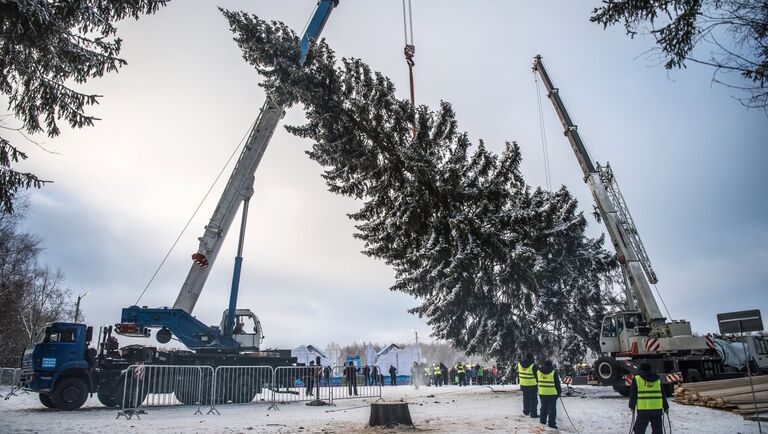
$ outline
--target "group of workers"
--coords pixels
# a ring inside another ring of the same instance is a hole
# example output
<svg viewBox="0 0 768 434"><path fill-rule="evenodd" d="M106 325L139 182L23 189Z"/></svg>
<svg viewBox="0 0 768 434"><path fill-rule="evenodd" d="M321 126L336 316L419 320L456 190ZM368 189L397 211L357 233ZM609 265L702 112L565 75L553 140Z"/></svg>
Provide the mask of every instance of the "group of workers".
<svg viewBox="0 0 768 434"><path fill-rule="evenodd" d="M518 363L517 370L520 388L523 394L523 414L535 418L539 418L540 423L556 429L557 401L562 394L560 379L558 374L550 360L544 360L541 366L536 365L530 352ZM644 434L650 424L653 434L661 434L663 430L663 421L664 413L668 414L669 406L663 388L661 378L653 372L651 365L647 363L641 363L639 375L634 376L630 389L629 407L633 412L633 424L632 431L636 434Z"/></svg>
<svg viewBox="0 0 768 434"><path fill-rule="evenodd" d="M449 368L443 363L436 363L432 365L414 362L411 368L411 382L418 389L420 384L428 386L457 385L462 386L484 384L495 384L498 373L496 366L490 368L484 367L479 364L473 365L466 363L461 363Z"/></svg>

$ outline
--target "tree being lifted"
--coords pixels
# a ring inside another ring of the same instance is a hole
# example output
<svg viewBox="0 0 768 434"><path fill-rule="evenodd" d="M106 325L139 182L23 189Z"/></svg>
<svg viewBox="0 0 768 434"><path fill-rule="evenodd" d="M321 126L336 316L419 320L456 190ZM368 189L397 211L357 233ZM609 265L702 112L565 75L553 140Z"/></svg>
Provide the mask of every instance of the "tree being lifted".
<svg viewBox="0 0 768 434"><path fill-rule="evenodd" d="M423 302L411 312L427 318L435 336L471 353L507 361L523 352L555 351L565 359L576 357L589 347L597 351L600 322L613 297L608 289L616 260L603 247L603 240L585 237L586 221L566 187L550 192L528 186L520 174L521 152L516 143L507 143L500 156L490 151L481 142L473 147L466 133L460 132L450 103L443 102L437 112L396 98L393 82L358 59L343 59L337 68L334 53L323 41L313 47L303 68L298 67L299 37L282 22L266 22L253 15L222 10L246 59L266 78L262 85L272 99L285 107L302 102L308 121L306 125L286 127L293 134L316 141L308 155L326 169L323 175L331 192L363 200L363 208L349 216L356 222L356 236L365 242L364 254L383 259L396 270L396 284L391 288L414 296Z"/></svg>

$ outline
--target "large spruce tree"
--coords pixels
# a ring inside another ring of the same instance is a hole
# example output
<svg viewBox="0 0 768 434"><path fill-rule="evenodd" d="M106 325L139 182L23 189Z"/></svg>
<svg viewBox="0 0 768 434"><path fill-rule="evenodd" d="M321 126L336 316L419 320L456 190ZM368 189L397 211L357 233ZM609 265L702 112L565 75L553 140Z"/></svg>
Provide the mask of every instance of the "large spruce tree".
<svg viewBox="0 0 768 434"><path fill-rule="evenodd" d="M613 255L603 249L603 239L590 239L585 236L586 221L566 187L550 192L528 186L520 173L521 152L516 143L507 143L500 155L488 150L482 142L473 146L466 133L460 132L451 105L445 102L434 112L425 106L414 108L408 101L397 98L393 83L358 59L342 59L338 66L332 50L323 42L315 44L303 69L298 67L299 37L281 22L266 22L248 14L223 11L245 58L266 78L262 85L273 100L285 106L303 103L308 123L287 128L293 134L315 141L308 156L324 167L324 177L330 191L362 200L362 208L350 216L358 231L355 236L365 241L364 254L384 260L396 270L396 282L391 289L413 295L422 303L410 311L427 318L435 335L470 353L507 360L526 351L556 353L566 359L595 346L608 295L603 280L615 268Z"/></svg>

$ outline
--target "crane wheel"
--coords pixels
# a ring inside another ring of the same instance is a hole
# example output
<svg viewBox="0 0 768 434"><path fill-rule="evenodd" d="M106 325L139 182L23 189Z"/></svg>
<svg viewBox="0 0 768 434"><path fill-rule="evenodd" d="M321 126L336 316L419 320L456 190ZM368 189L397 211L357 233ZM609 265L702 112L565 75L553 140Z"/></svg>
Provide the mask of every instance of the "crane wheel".
<svg viewBox="0 0 768 434"><path fill-rule="evenodd" d="M593 368L595 375L600 383L606 385L611 385L620 379L620 368L618 363L615 359L605 356L600 358L594 363Z"/></svg>

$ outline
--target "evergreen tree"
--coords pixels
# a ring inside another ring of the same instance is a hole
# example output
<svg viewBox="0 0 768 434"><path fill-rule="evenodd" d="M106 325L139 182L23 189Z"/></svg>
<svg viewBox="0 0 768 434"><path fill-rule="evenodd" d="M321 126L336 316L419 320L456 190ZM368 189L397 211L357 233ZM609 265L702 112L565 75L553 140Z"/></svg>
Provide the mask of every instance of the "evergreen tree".
<svg viewBox="0 0 768 434"><path fill-rule="evenodd" d="M435 335L470 353L506 361L520 352L556 351L567 356L582 353L588 346L595 350L606 299L610 298L603 281L615 267L615 259L603 247L603 239L590 239L585 236L586 219L577 210L577 202L565 187L553 192L527 186L520 172L521 152L516 143L507 143L500 155L488 150L482 141L473 146L466 133L460 132L451 105L444 101L436 111L398 99L391 81L358 59L342 59L338 68L334 54L324 42L315 44L303 69L297 65L299 37L279 21L268 23L248 14L223 11L245 58L266 78L262 85L273 100L285 106L302 103L308 120L305 125L287 127L291 133L315 141L308 155L326 169L323 174L330 191L362 200L362 207L350 216L356 223L356 236L365 242L364 254L385 260L397 272L393 289L415 296L422 303L410 311L427 319Z"/></svg>
<svg viewBox="0 0 768 434"><path fill-rule="evenodd" d="M81 93L72 87L73 83L83 83L90 78L100 77L109 72L115 72L127 62L118 57L122 40L115 37L116 29L114 22L129 17L137 18L142 14L152 14L169 0L65 0L61 1L41 0L2 0L0 4L0 92L9 97L9 109L23 125L16 128L0 125L4 129L28 134L45 133L50 137L56 137L60 131L57 121L62 119L73 128L91 126L96 118L85 113L84 107L97 104L99 95ZM10 142L7 137L0 138L0 212L13 213L13 201L19 189L42 186L44 182L34 174L11 169L14 164L27 158L26 153Z"/></svg>

